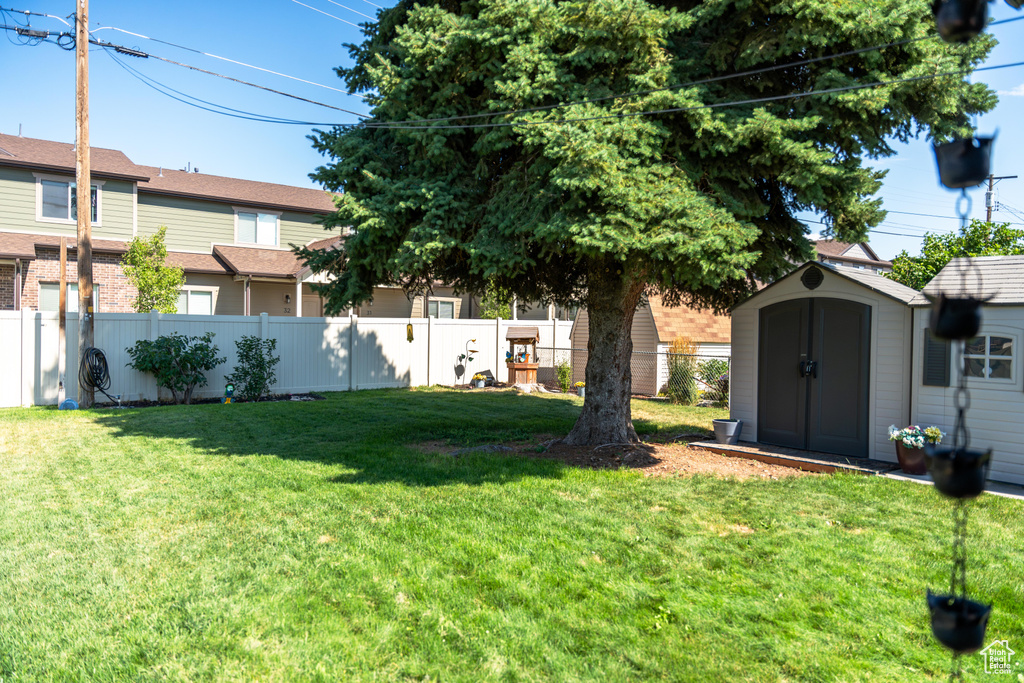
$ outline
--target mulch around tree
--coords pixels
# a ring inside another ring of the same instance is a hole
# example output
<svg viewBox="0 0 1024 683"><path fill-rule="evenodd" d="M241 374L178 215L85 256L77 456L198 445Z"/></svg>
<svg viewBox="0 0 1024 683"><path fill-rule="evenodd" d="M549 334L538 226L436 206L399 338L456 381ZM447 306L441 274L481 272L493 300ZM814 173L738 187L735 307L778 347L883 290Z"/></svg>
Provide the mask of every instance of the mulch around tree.
<svg viewBox="0 0 1024 683"><path fill-rule="evenodd" d="M632 445L613 445L593 447L570 446L553 442L557 439L550 435L540 435L531 442L513 442L465 448L452 446L436 441L414 444L422 451L460 457L466 453L480 452L560 461L572 467L595 469L635 469L650 477L688 476L695 474L709 474L721 477L776 479L801 476L819 476L814 473L788 467L737 457L726 456L672 441L653 441ZM675 439L692 441L704 435L687 434Z"/></svg>

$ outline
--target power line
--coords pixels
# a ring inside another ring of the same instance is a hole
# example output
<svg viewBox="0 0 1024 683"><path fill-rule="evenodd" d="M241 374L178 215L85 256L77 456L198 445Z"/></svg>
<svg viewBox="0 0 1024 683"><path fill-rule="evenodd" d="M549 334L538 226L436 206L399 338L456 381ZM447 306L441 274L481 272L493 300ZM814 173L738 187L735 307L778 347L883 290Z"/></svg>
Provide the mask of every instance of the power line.
<svg viewBox="0 0 1024 683"><path fill-rule="evenodd" d="M90 43L105 48L112 49L123 54L143 58L152 58L178 66L221 78L276 94L349 114L362 118L368 118L367 115L331 105L314 100L228 76L173 60L137 50L95 39L90 39Z"/></svg>
<svg viewBox="0 0 1024 683"><path fill-rule="evenodd" d="M114 52L108 49L104 49L105 53L124 70L147 86L168 97L184 104L206 111L236 118L261 122L294 125L330 125L327 124L274 117L232 108L214 103L186 94L143 74L116 57ZM176 93L189 100L178 97L170 93Z"/></svg>
<svg viewBox="0 0 1024 683"><path fill-rule="evenodd" d="M371 21L376 22L376 18L365 14L356 10L352 9L333 0L326 0L329 2L341 8L354 13L371 20Z"/></svg>
<svg viewBox="0 0 1024 683"><path fill-rule="evenodd" d="M336 16L306 4L297 0L291 0L295 3L319 13L342 22L357 28L362 29L359 25Z"/></svg>
<svg viewBox="0 0 1024 683"><path fill-rule="evenodd" d="M972 72L967 70L950 71L869 83L864 83L821 90L815 90L765 97L698 105L631 112L552 120L470 124L465 125L413 126L393 125L389 122L372 123L363 121L359 124L367 128L404 130L425 130L468 129L544 125L627 118L659 114L674 113L771 102L801 98L816 95L831 94L918 81L950 76L961 76ZM974 69L977 72L1024 66L1023 62L1018 62Z"/></svg>
<svg viewBox="0 0 1024 683"><path fill-rule="evenodd" d="M136 33L112 26L104 26L91 30L90 34L100 30L113 30L136 37L160 43L209 57L256 70L337 92L366 99L366 95L337 88L275 71L236 60L224 57L171 42Z"/></svg>
<svg viewBox="0 0 1024 683"><path fill-rule="evenodd" d="M937 33L910 39L851 50L839 53L801 60L784 64L758 68L671 85L660 88L599 97L585 100L526 108L448 117L442 117L423 119L411 119L385 122L389 124L419 124L443 121L463 120L544 111L582 104L590 104L609 100L643 96L651 94L713 83L816 63L912 43L937 37ZM1024 17L1017 17L991 23L990 26L1024 20Z"/></svg>

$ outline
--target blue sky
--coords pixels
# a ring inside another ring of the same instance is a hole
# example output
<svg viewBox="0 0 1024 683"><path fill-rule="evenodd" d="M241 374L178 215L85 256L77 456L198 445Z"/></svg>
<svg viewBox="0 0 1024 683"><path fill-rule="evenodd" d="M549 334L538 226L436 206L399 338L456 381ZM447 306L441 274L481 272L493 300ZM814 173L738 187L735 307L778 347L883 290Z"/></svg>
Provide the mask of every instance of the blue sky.
<svg viewBox="0 0 1024 683"><path fill-rule="evenodd" d="M109 29L95 31L97 38L341 108L366 112L361 99L332 90L345 88L332 69L351 63L343 43L360 41L357 25L390 1L344 0L182 1L90 0L90 28L110 26L267 69L325 86L304 83ZM182 104L148 87L124 70L103 50L93 48L90 57L91 144L123 151L136 163L182 169L188 164L204 173L312 187L308 174L324 160L306 140L313 126L272 124L227 117ZM71 142L74 138L74 54L51 44L28 46L12 44L10 32L0 39L0 71L3 75L0 102L0 132L38 138ZM872 163L890 171L880 194L890 214L871 236L871 245L887 259L904 249L917 254L924 231L954 231L956 194L939 186L930 144L922 138L897 147L897 156ZM998 131L993 170L996 175L1021 175L1022 179L1001 181L996 194L1003 207L993 218L1024 224L1024 67L982 73L975 77L1001 93L998 107L977 122L982 134ZM325 123L353 121L352 115L276 95L152 59L119 56L122 61L160 83L197 98L264 115ZM986 64L993 65L1024 60L1024 20L991 29L1000 42ZM65 17L75 11L72 0L0 0L0 5ZM994 20L1023 16L1000 1L990 5ZM58 20L31 16L33 29L67 30ZM975 217L984 218L984 190L972 190ZM3 23L24 23L24 17L0 16Z"/></svg>

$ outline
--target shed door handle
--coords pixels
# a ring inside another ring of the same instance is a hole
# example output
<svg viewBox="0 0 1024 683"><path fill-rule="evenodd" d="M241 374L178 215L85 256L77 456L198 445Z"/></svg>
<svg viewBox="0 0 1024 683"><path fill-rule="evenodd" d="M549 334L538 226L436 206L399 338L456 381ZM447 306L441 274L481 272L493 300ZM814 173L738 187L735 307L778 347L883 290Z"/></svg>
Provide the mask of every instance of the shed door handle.
<svg viewBox="0 0 1024 683"><path fill-rule="evenodd" d="M817 362L812 360L813 361L800 361L800 376L803 377L810 375L814 378L817 378Z"/></svg>

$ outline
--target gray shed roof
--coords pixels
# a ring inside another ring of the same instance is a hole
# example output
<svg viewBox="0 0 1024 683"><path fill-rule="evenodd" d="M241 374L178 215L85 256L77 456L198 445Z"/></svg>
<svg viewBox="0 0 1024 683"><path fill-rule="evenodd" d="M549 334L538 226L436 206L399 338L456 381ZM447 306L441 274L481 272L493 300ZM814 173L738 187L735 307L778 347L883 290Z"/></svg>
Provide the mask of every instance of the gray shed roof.
<svg viewBox="0 0 1024 683"><path fill-rule="evenodd" d="M931 304L925 295L936 296L941 292L957 295L985 299L987 305L1024 305L1024 256L993 256L952 259L910 304L914 306L926 306ZM967 267L965 287L961 279L961 270Z"/></svg>
<svg viewBox="0 0 1024 683"><path fill-rule="evenodd" d="M818 266L830 268L840 275L871 289L903 303L909 304L920 294L916 290L872 271L850 267L819 263Z"/></svg>

